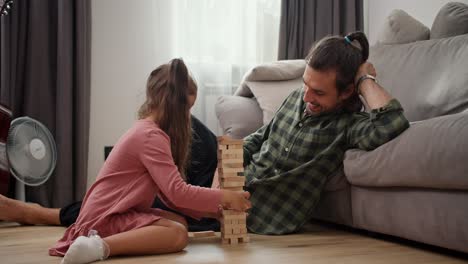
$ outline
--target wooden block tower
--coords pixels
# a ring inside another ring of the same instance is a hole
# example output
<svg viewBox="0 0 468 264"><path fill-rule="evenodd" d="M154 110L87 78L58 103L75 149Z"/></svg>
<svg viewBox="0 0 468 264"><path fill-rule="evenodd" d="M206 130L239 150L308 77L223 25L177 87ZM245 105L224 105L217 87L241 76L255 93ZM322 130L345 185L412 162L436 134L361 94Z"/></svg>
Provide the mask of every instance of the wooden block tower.
<svg viewBox="0 0 468 264"><path fill-rule="evenodd" d="M243 160L243 140L235 140L225 136L218 137L218 171L220 187L222 189L237 191L242 191L245 183ZM249 242L246 225L246 218L247 214L244 212L239 212L232 210L222 210L221 227L221 238L223 244L236 244L239 242L244 243Z"/></svg>

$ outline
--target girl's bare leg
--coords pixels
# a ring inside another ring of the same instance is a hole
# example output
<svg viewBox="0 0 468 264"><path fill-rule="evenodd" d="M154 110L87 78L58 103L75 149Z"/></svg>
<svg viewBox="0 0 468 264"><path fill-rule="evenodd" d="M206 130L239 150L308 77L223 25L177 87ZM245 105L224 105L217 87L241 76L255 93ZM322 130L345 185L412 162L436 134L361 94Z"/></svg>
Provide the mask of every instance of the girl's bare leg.
<svg viewBox="0 0 468 264"><path fill-rule="evenodd" d="M187 230L183 224L170 220L162 218L154 223L153 225L113 235L102 239L98 237L87 237L81 236L76 239L69 248L62 261L63 264L74 263L72 264L88 263L107 258L108 256L125 255L141 255L156 254L171 253L180 251L186 247L188 239Z"/></svg>
<svg viewBox="0 0 468 264"><path fill-rule="evenodd" d="M138 255L157 254L178 252L184 249L188 242L188 233L186 228L183 224L163 218L154 223L153 225L121 233L104 238L104 240L109 247L110 252L110 256L123 255Z"/></svg>

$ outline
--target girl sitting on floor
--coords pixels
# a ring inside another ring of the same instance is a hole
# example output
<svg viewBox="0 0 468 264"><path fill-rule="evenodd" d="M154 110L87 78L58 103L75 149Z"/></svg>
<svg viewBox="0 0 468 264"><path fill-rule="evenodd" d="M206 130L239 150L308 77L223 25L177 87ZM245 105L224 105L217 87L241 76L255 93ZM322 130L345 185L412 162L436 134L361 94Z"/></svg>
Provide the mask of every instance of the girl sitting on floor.
<svg viewBox="0 0 468 264"><path fill-rule="evenodd" d="M66 230L64 236L49 251L49 255L64 256L62 263L87 263L108 258L110 256L170 253L180 251L187 245L187 225L184 218L174 213L151 207L156 194L169 206L185 214L195 218L216 215L220 206L240 211L244 211L250 208L249 193L206 188L189 185L184 181L191 139L190 110L196 100L197 88L183 61L179 59L175 59L151 72L147 83L146 100L139 110L139 119L120 139L105 162L95 182L86 194L77 221Z"/></svg>

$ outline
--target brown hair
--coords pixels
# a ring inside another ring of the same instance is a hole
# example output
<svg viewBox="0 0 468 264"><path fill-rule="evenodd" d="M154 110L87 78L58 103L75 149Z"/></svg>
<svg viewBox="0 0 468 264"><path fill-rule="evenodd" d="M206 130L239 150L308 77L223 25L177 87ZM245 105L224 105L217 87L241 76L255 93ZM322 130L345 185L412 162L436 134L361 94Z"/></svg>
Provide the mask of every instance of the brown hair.
<svg viewBox="0 0 468 264"><path fill-rule="evenodd" d="M189 157L192 134L191 130L190 109L188 98L189 95L196 94L197 88L196 84L190 75L186 66L182 59L173 59L167 64L162 65L152 71L147 81L146 96L146 100L139 109L138 114L140 120L154 114L155 121L159 126L169 137L171 141L171 150L173 159L180 172L182 177L186 179L185 174Z"/></svg>
<svg viewBox="0 0 468 264"><path fill-rule="evenodd" d="M317 42L311 49L306 59L307 61L307 65L318 71L323 71L336 70L336 86L339 94L343 92L349 85L354 83L355 78L359 66L367 60L369 55L369 44L367 38L363 32L354 32L347 35L346 37L336 36L327 37ZM353 94L343 103L343 108L349 111L356 112L361 110L363 105L355 88Z"/></svg>

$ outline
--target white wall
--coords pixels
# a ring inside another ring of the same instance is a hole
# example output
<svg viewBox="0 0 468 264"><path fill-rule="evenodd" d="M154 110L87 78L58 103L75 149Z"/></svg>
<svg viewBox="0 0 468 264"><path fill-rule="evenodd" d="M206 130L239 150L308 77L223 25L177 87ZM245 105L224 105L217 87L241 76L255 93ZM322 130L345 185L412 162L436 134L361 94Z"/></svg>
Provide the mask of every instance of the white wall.
<svg viewBox="0 0 468 264"><path fill-rule="evenodd" d="M365 26L371 45L375 43L383 23L391 11L395 9L401 9L403 10L430 28L435 17L442 6L451 0L391 0L393 1L385 0L364 0L364 4L367 8L367 16L365 19ZM454 0L456 1L468 4L468 0Z"/></svg>
<svg viewBox="0 0 468 264"><path fill-rule="evenodd" d="M154 5L161 4L159 1L145 0L132 1L124 0L92 0L92 42L91 75L91 103L90 134L88 168L88 187L93 183L104 161L104 146L114 145L119 138L132 124L136 120L138 108L143 101L146 81L148 74L157 66L169 60L165 54L169 54L168 49L163 36L168 32L157 32L156 25L166 14L154 14ZM156 42L156 36L160 39L164 46Z"/></svg>

